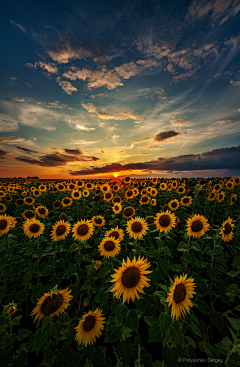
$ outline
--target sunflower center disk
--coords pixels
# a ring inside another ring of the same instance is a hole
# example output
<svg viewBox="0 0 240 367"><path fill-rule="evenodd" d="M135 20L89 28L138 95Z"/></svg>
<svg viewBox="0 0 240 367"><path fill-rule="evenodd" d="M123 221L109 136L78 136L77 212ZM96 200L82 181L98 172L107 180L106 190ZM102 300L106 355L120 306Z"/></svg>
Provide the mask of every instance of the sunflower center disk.
<svg viewBox="0 0 240 367"><path fill-rule="evenodd" d="M132 231L135 233L140 233L142 230L142 224L139 222L134 222L132 225Z"/></svg>
<svg viewBox="0 0 240 367"><path fill-rule="evenodd" d="M195 232L200 232L203 228L203 223L201 221L197 220L198 221L193 222L191 226L192 231Z"/></svg>
<svg viewBox="0 0 240 367"><path fill-rule="evenodd" d="M58 236L59 236L65 233L66 229L67 228L63 225L59 225L61 226L58 226L56 233Z"/></svg>
<svg viewBox="0 0 240 367"><path fill-rule="evenodd" d="M113 233L110 233L109 237L113 237L117 240L119 237L119 233L115 231L111 232Z"/></svg>
<svg viewBox="0 0 240 367"><path fill-rule="evenodd" d="M27 203L31 203L32 201L32 199L31 198L27 198L26 201Z"/></svg>
<svg viewBox="0 0 240 367"><path fill-rule="evenodd" d="M140 273L139 269L135 267L132 267L125 270L122 275L122 281L123 285L127 288L131 288L136 286L138 283L140 279Z"/></svg>
<svg viewBox="0 0 240 367"><path fill-rule="evenodd" d="M159 220L159 224L163 227L167 227L170 223L170 217L168 215L164 215L162 216L161 216Z"/></svg>
<svg viewBox="0 0 240 367"><path fill-rule="evenodd" d="M26 217L29 218L33 218L34 217L34 213L30 211L27 211L25 214Z"/></svg>
<svg viewBox="0 0 240 367"><path fill-rule="evenodd" d="M186 290L185 285L181 284L180 284L176 286L174 293L174 301L178 304L182 302L185 298L186 294Z"/></svg>
<svg viewBox="0 0 240 367"><path fill-rule="evenodd" d="M148 196L147 198L146 196L142 198L142 202L147 202L148 200Z"/></svg>
<svg viewBox="0 0 240 367"><path fill-rule="evenodd" d="M87 234L89 229L87 225L85 224L81 225L78 227L77 233L81 236L83 236Z"/></svg>
<svg viewBox="0 0 240 367"><path fill-rule="evenodd" d="M111 197L111 193L107 193L106 196L106 198L110 198Z"/></svg>
<svg viewBox="0 0 240 367"><path fill-rule="evenodd" d="M132 196L133 192L131 190L127 192L127 196L129 197Z"/></svg>
<svg viewBox="0 0 240 367"><path fill-rule="evenodd" d="M70 200L68 199L64 199L64 203L67 204L71 203L70 202Z"/></svg>
<svg viewBox="0 0 240 367"><path fill-rule="evenodd" d="M177 204L178 203L174 202L171 204L174 209L177 205Z"/></svg>
<svg viewBox="0 0 240 367"><path fill-rule="evenodd" d="M98 224L101 224L102 223L102 219L100 218L95 218L95 222Z"/></svg>
<svg viewBox="0 0 240 367"><path fill-rule="evenodd" d="M3 219L1 220L0 221L0 230L4 230L7 226L7 221Z"/></svg>
<svg viewBox="0 0 240 367"><path fill-rule="evenodd" d="M228 223L226 223L224 231L225 232L223 233L227 235L231 233L232 229L231 225Z"/></svg>
<svg viewBox="0 0 240 367"><path fill-rule="evenodd" d="M84 331L89 331L94 328L94 327L96 323L96 318L94 316L90 315L89 316L88 315L83 323L83 327Z"/></svg>
<svg viewBox="0 0 240 367"><path fill-rule="evenodd" d="M40 214L45 214L45 209L43 208L41 208L38 210Z"/></svg>
<svg viewBox="0 0 240 367"><path fill-rule="evenodd" d="M37 233L39 231L40 227L39 225L35 223L36 224L32 224L29 228L30 232L33 233Z"/></svg>
<svg viewBox="0 0 240 367"><path fill-rule="evenodd" d="M150 217L146 219L146 220L148 224L152 224L154 221L154 217Z"/></svg>
<svg viewBox="0 0 240 367"><path fill-rule="evenodd" d="M125 214L127 217L132 215L133 213L133 212L132 208L128 208L125 210Z"/></svg>
<svg viewBox="0 0 240 367"><path fill-rule="evenodd" d="M183 203L188 203L189 201L189 199L188 198L184 198L183 201Z"/></svg>
<svg viewBox="0 0 240 367"><path fill-rule="evenodd" d="M53 313L57 311L61 306L63 302L63 298L61 294L53 294L52 297L50 296L47 297L44 301L41 307L41 311L45 314L44 315L48 316Z"/></svg>
<svg viewBox="0 0 240 367"><path fill-rule="evenodd" d="M106 251L112 251L115 247L115 245L113 241L107 241L106 243L105 241L104 248Z"/></svg>

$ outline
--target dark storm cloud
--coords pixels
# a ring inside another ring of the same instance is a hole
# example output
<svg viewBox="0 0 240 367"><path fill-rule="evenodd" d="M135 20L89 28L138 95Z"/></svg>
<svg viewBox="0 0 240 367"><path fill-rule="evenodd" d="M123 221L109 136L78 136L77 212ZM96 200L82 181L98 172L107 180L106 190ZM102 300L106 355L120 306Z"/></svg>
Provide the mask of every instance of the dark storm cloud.
<svg viewBox="0 0 240 367"><path fill-rule="evenodd" d="M5 158L5 157L7 154L7 152L1 149L0 150L0 159Z"/></svg>
<svg viewBox="0 0 240 367"><path fill-rule="evenodd" d="M17 150L18 148L19 150L29 154L32 153L38 153L38 151L37 150L33 150L31 149L25 148L18 146L16 146Z"/></svg>
<svg viewBox="0 0 240 367"><path fill-rule="evenodd" d="M165 131L160 133L153 137L153 141L156 142L160 142L171 138L176 136L180 134L180 132L176 132L172 130L173 131Z"/></svg>
<svg viewBox="0 0 240 367"><path fill-rule="evenodd" d="M83 152L79 149L64 149L65 153L69 154L70 155L74 155L83 154Z"/></svg>
<svg viewBox="0 0 240 367"><path fill-rule="evenodd" d="M19 157L15 157L16 160L21 161L32 164L39 165L39 166L54 167L63 166L70 162L94 161L99 161L99 158L91 156L80 156L79 158L79 152L75 155L68 155L55 152L57 153L49 154L43 156L38 159L33 159L23 156Z"/></svg>
<svg viewBox="0 0 240 367"><path fill-rule="evenodd" d="M239 147L223 148L218 149L199 154L186 155L168 158L158 158L157 160L139 163L131 163L123 165L115 163L101 167L92 167L88 169L77 171L70 171L70 175L87 175L116 172L128 170L136 170L181 171L209 170L232 169L239 169L240 165L240 145Z"/></svg>

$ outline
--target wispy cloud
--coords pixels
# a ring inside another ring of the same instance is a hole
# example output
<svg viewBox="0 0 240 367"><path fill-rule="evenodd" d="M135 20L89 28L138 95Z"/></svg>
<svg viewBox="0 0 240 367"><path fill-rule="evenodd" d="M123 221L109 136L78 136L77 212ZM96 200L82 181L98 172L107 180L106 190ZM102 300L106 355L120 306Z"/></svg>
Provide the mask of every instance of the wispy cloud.
<svg viewBox="0 0 240 367"><path fill-rule="evenodd" d="M6 158L6 155L9 153L5 151L1 149L0 149L0 159Z"/></svg>
<svg viewBox="0 0 240 367"><path fill-rule="evenodd" d="M59 76L56 80L57 82L60 86L68 95L72 95L73 90L75 92L76 92L79 90L73 86L70 82L61 80Z"/></svg>
<svg viewBox="0 0 240 367"><path fill-rule="evenodd" d="M232 121L228 119L229 120L220 120L215 122L210 125L214 125L217 124L219 125L223 125L227 123L231 123Z"/></svg>
<svg viewBox="0 0 240 367"><path fill-rule="evenodd" d="M25 102L25 98L18 97L14 97L16 98L13 98L13 101L21 102Z"/></svg>
<svg viewBox="0 0 240 367"><path fill-rule="evenodd" d="M31 149L18 146L16 146L17 149L25 153L31 154L32 153L38 153L38 151L36 150Z"/></svg>
<svg viewBox="0 0 240 367"><path fill-rule="evenodd" d="M27 34L26 27L23 26L11 20L10 21L11 24L19 29L26 34Z"/></svg>
<svg viewBox="0 0 240 367"><path fill-rule="evenodd" d="M52 63L48 62L49 63L40 61L38 62L33 63L35 64L29 63L27 63L26 66L31 68L36 69L38 67L42 68L43 70L48 72L50 74L56 74L58 73L58 69L57 66Z"/></svg>

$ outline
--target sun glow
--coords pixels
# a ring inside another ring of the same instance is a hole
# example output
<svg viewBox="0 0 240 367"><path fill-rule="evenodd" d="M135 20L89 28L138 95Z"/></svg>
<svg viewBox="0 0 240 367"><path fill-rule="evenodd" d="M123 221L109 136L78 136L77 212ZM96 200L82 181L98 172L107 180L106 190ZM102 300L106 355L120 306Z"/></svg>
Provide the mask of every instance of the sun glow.
<svg viewBox="0 0 240 367"><path fill-rule="evenodd" d="M117 174L114 174L115 179L117 176Z"/></svg>

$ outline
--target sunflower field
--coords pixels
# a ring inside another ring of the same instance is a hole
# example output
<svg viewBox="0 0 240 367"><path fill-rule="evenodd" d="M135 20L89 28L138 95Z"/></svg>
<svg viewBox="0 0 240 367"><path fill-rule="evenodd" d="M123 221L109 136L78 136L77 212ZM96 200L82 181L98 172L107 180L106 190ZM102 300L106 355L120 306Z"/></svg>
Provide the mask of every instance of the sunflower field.
<svg viewBox="0 0 240 367"><path fill-rule="evenodd" d="M2 179L0 183L0 300L1 304L0 329L0 367L40 366L104 367L163 367L208 366L240 367L240 178L186 179L126 179L98 180L68 180Z"/></svg>

